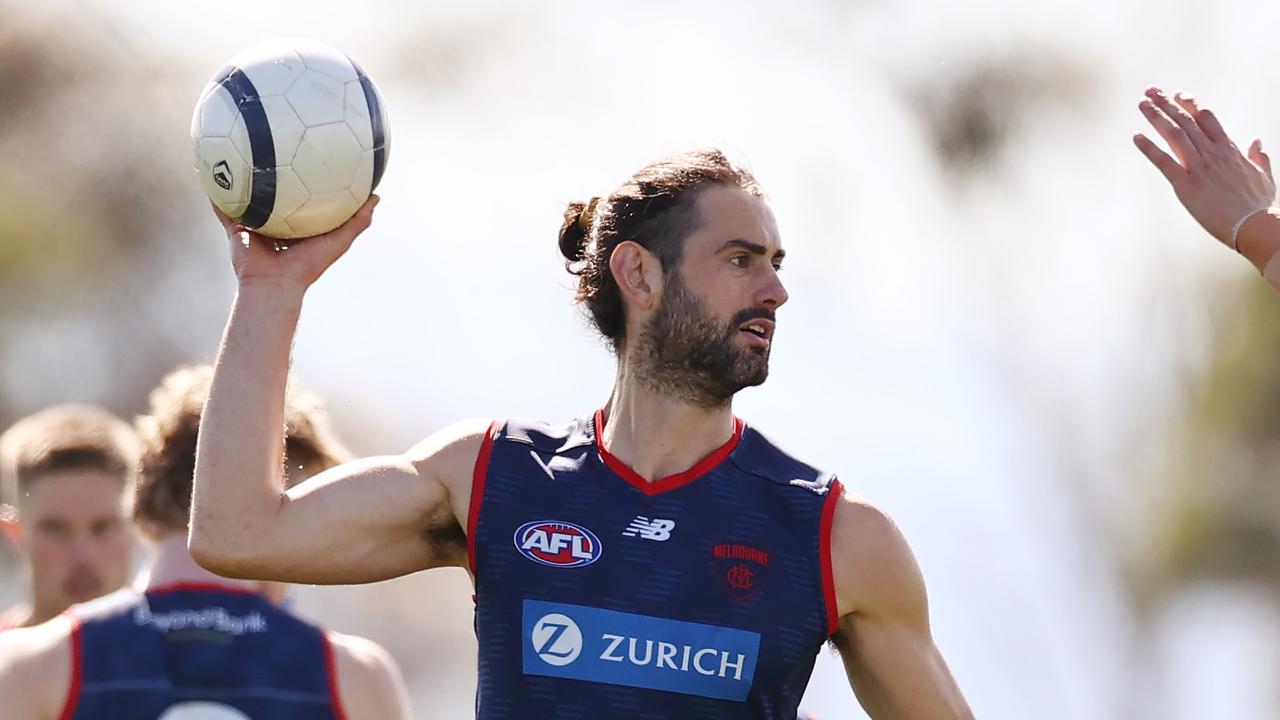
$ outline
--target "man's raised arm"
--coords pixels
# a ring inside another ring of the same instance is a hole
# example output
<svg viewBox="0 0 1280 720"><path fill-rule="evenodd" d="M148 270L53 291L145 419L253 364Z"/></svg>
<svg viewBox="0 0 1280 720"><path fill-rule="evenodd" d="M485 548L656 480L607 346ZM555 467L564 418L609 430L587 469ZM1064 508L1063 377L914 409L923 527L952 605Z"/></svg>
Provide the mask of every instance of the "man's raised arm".
<svg viewBox="0 0 1280 720"><path fill-rule="evenodd" d="M461 528L465 525L470 474L488 423L466 421L436 434L403 455L369 458L334 467L286 492L283 480L284 402L291 346L305 291L370 223L375 197L335 231L281 248L268 239L252 236L222 216L230 242L238 289L222 342L199 433L189 543L192 556L205 568L232 577L308 583L353 583L380 580L435 566L466 564L466 547Z"/></svg>

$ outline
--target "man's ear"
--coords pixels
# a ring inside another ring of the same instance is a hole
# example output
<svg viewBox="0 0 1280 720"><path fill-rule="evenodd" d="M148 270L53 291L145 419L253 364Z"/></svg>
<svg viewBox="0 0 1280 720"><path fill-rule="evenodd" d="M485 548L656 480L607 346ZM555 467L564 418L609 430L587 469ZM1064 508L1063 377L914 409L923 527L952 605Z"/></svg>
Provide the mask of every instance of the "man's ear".
<svg viewBox="0 0 1280 720"><path fill-rule="evenodd" d="M646 312L653 310L662 296L664 276L661 263L655 255L635 241L624 241L615 248L610 257L610 269L624 299L639 309Z"/></svg>
<svg viewBox="0 0 1280 720"><path fill-rule="evenodd" d="M18 519L17 509L13 505L0 503L0 535L8 538L9 542L16 547L21 537L22 529Z"/></svg>

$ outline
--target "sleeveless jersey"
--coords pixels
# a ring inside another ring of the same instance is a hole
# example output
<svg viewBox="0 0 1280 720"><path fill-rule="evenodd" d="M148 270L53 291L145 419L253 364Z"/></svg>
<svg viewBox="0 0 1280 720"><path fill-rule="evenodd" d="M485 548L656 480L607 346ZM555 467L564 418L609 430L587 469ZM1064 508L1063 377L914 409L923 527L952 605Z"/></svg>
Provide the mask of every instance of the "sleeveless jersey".
<svg viewBox="0 0 1280 720"><path fill-rule="evenodd" d="M837 626L830 558L830 527L840 487L837 479L791 457L738 419L731 440L686 472L649 483L602 447L600 413L562 426L515 420L491 425L476 462L468 527L470 559L476 586L475 627L479 645L478 720L581 720L742 719L793 720L819 650Z"/></svg>
<svg viewBox="0 0 1280 720"><path fill-rule="evenodd" d="M192 717L232 720L341 720L344 716L338 699L332 651L325 631L296 618L257 593L213 584L179 584L148 590L145 594L127 589L71 609L74 674L62 720L181 720Z"/></svg>

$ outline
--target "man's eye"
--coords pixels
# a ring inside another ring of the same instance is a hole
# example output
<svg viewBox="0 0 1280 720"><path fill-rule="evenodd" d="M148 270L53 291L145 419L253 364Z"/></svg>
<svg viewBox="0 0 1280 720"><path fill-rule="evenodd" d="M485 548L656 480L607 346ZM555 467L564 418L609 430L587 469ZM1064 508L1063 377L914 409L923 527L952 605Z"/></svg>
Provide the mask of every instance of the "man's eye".
<svg viewBox="0 0 1280 720"><path fill-rule="evenodd" d="M746 255L735 255L730 258L731 263L738 267L744 267L746 264L748 259Z"/></svg>

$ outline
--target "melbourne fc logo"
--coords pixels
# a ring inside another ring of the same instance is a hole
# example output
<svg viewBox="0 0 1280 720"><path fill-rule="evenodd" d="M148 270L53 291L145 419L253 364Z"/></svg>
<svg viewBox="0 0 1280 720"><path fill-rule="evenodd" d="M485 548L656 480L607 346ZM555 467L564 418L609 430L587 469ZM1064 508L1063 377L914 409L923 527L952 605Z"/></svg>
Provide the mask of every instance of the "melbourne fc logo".
<svg viewBox="0 0 1280 720"><path fill-rule="evenodd" d="M767 577L770 561L769 553L761 549L745 545L724 543L714 545L712 549L713 565L723 587L730 596L737 600L747 600L755 596L761 589Z"/></svg>
<svg viewBox="0 0 1280 720"><path fill-rule="evenodd" d="M545 520L524 523L516 531L513 539L517 548L525 557L544 565L564 568L586 566L598 560L602 553L602 547L597 536L585 527L571 523Z"/></svg>

